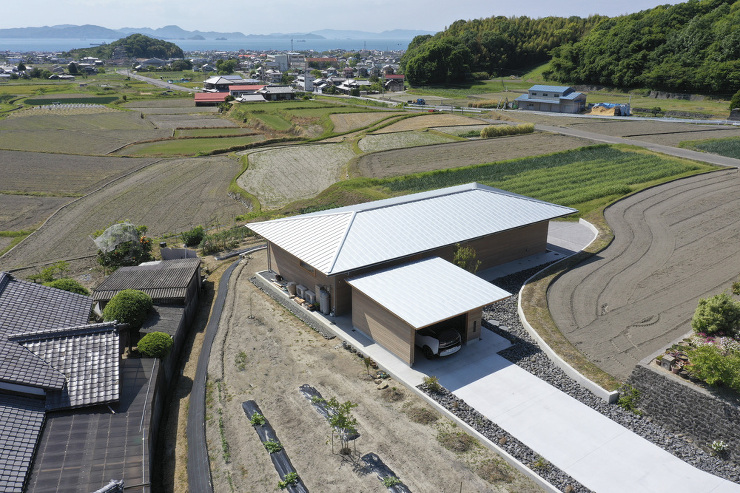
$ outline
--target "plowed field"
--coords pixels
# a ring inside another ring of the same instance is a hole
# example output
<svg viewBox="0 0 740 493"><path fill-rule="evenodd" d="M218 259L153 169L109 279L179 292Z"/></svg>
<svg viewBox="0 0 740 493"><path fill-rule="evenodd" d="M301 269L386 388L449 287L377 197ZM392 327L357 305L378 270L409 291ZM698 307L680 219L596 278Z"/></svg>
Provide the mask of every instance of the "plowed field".
<svg viewBox="0 0 740 493"><path fill-rule="evenodd" d="M481 124L481 120L474 118L456 115L439 113L431 113L405 119L377 131L376 133L388 133L405 131L410 130L417 130L441 126L472 125L476 125Z"/></svg>
<svg viewBox="0 0 740 493"><path fill-rule="evenodd" d="M212 114L151 114L146 116L146 119L159 129L194 128L238 127L234 122L221 118L218 115Z"/></svg>
<svg viewBox="0 0 740 493"><path fill-rule="evenodd" d="M238 179L238 185L258 198L263 208L268 209L278 208L296 200L313 197L340 179L340 171L355 154L347 144L323 144L286 147L255 152L248 155L249 167Z"/></svg>
<svg viewBox="0 0 740 493"><path fill-rule="evenodd" d="M69 197L46 197L15 195L0 194L0 231L15 231L34 228L39 225L49 216L60 207L73 199Z"/></svg>
<svg viewBox="0 0 740 493"><path fill-rule="evenodd" d="M428 147L420 147L379 152L363 156L358 163L357 168L361 176L380 178L403 175L420 172L445 169L539 155L559 151L572 149L593 144L589 140L572 137L542 133L461 142L456 142Z"/></svg>
<svg viewBox="0 0 740 493"><path fill-rule="evenodd" d="M0 270L37 263L95 254L95 247L88 235L117 221L127 219L136 224L148 225L151 237L166 233L184 231L198 225L208 225L218 220L222 224L229 224L236 215L246 212L245 207L227 196L229 181L240 171L240 164L235 160L225 157L209 157L171 160L162 161L127 177L64 208L43 227L0 259Z"/></svg>
<svg viewBox="0 0 740 493"><path fill-rule="evenodd" d="M334 131L338 133L342 133L365 127L383 119L393 116L401 115L404 113L395 113L386 112L382 113L342 113L332 114L330 117L334 125Z"/></svg>
<svg viewBox="0 0 740 493"><path fill-rule="evenodd" d="M416 131L408 131L406 132L398 132L390 134L386 133L382 134L372 134L367 136L360 140L359 147L363 152L372 152L393 149L421 146L450 142L454 140L450 137L440 135L435 133Z"/></svg>

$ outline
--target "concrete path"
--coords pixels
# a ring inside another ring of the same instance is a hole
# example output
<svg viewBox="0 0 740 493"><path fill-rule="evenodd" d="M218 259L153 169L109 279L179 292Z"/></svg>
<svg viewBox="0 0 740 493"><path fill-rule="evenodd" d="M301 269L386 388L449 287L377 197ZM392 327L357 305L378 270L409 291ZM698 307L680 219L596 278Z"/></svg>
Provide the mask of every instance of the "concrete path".
<svg viewBox="0 0 740 493"><path fill-rule="evenodd" d="M572 128L540 124L536 124L534 129L576 137L586 138L585 139L612 144L624 144L642 147L657 152L678 157L724 166L738 168L740 167L740 159L732 158L709 153L701 152L643 141L611 136Z"/></svg>

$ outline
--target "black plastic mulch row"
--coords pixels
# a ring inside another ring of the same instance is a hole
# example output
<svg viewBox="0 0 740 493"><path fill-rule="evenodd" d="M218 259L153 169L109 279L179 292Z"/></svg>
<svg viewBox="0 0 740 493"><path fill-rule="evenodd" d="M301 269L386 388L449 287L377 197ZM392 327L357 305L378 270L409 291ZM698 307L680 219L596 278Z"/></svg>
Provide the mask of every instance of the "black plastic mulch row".
<svg viewBox="0 0 740 493"><path fill-rule="evenodd" d="M307 384L303 384L298 388L303 396L313 404L319 414L321 414L328 421L330 417L333 413L327 406L325 401L319 391ZM360 437L359 431L355 433L347 435L346 440L351 441L355 440ZM343 430L337 429L336 431L341 433Z"/></svg>
<svg viewBox="0 0 740 493"><path fill-rule="evenodd" d="M281 479L283 481L288 473L297 472L290 461L286 452L284 449L270 454L271 460ZM266 418L264 424L253 426L263 444L266 442L271 441L280 443L274 430ZM252 416L256 413L264 416L255 401L251 400L242 403L242 407L247 417L251 421ZM299 476L298 482L285 488L289 493L309 493Z"/></svg>
<svg viewBox="0 0 740 493"><path fill-rule="evenodd" d="M361 457L361 459L369 470L376 474L381 481L384 481L386 478L393 477L397 478L397 476L380 458L376 453L369 453ZM388 487L388 490L394 493L411 493L409 488L402 484L398 484L393 486Z"/></svg>

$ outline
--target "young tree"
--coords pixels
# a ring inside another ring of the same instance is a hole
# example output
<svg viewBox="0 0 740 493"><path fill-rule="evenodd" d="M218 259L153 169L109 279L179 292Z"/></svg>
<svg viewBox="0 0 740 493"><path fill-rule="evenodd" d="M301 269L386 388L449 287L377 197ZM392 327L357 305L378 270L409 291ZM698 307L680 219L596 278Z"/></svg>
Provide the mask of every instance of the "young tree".
<svg viewBox="0 0 740 493"><path fill-rule="evenodd" d="M340 454L347 455L350 453L349 442L355 438L357 434L357 419L352 415L351 410L359 405L350 401L348 401L340 404L335 397L325 402L330 411L329 423L337 432L340 438L341 443Z"/></svg>
<svg viewBox="0 0 740 493"><path fill-rule="evenodd" d="M89 296L90 292L84 286L74 279L68 278L61 278L55 280L43 283L44 286L52 287L58 289L86 296Z"/></svg>
<svg viewBox="0 0 740 493"><path fill-rule="evenodd" d="M698 333L704 333L708 335L740 335L740 302L735 301L725 292L709 298L699 300L698 306L693 316L691 323L693 330Z"/></svg>
<svg viewBox="0 0 740 493"><path fill-rule="evenodd" d="M472 273L476 273L481 264L481 261L477 259L477 253L471 246L463 246L458 243L456 246L456 250L453 256L453 263L459 267Z"/></svg>
<svg viewBox="0 0 740 493"><path fill-rule="evenodd" d="M76 63L72 62L68 65L67 69L70 75L77 75L79 72L78 68Z"/></svg>

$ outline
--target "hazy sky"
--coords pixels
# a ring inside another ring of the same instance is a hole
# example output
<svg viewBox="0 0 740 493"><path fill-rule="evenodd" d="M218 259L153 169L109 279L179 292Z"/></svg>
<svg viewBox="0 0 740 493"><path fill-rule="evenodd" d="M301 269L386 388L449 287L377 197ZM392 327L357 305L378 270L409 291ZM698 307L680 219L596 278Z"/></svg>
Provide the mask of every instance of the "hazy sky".
<svg viewBox="0 0 740 493"><path fill-rule="evenodd" d="M626 2L598 0L523 0L519 1L463 0L361 0L355 1L297 0L244 1L160 0L10 0L4 3L0 20L0 28L24 27L65 24L93 24L111 28L134 27L158 28L167 25L177 25L186 30L217 31L223 32L238 31L247 34L257 34L298 32L303 33L324 29L346 29L376 32L393 29L413 29L439 31L456 20L482 18L498 15L540 17L577 15L583 17L596 13L612 16L634 12L677 1L662 2L655 0L630 0Z"/></svg>

